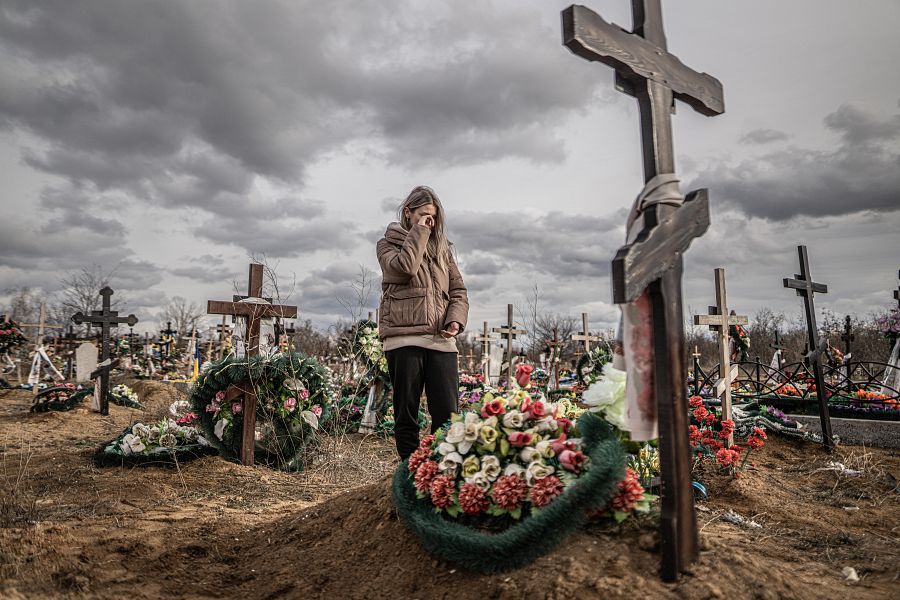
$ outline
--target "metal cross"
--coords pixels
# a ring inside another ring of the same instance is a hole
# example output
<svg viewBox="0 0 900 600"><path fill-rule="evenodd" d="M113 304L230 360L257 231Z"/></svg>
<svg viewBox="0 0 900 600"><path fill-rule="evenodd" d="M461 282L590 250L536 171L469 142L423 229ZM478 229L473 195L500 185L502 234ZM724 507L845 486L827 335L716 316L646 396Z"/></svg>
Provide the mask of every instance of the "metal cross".
<svg viewBox="0 0 900 600"><path fill-rule="evenodd" d="M708 191L701 189L689 193L680 208L654 203L643 212L645 228L632 243L621 248L612 263L613 301L620 304L633 301L647 290L651 304L654 356L654 391L659 425L662 485L663 490L660 529L662 556L661 572L663 580L672 581L699 557L698 538L691 483L691 462L687 420L686 375L681 367L684 363L683 316L681 291L682 255L693 239L705 232L709 224ZM629 32L604 20L597 14L582 6L571 6L562 12L563 42L571 51L585 59L604 63L616 69L617 88L636 97L639 103L645 183L660 174L675 173L671 112L676 97L704 115L711 116L725 112L721 83L710 75L693 71L668 51L663 26L660 0L632 0L633 31Z"/></svg>
<svg viewBox="0 0 900 600"><path fill-rule="evenodd" d="M855 340L855 336L852 332L852 328L851 319L850 315L846 315L845 320L844 332L842 334L840 339L844 342L844 352L845 356L850 354L851 350L851 342Z"/></svg>
<svg viewBox="0 0 900 600"><path fill-rule="evenodd" d="M92 327L99 327L101 331L101 363L105 363L110 357L110 351L109 344L111 327L116 327L121 323L126 323L132 327L139 321L134 314L130 314L126 317L118 317L118 311L110 311L110 297L115 293L110 287L106 286L98 292L102 298L102 310L92 310L90 315L85 315L79 311L71 317L72 321L77 324L87 323ZM108 400L110 363L98 369L100 382L100 415L109 415Z"/></svg>
<svg viewBox="0 0 900 600"><path fill-rule="evenodd" d="M797 295L803 297L807 324L808 346L811 350L805 357L811 365L813 370L820 413L820 418L825 448L830 451L834 449L834 442L832 436L832 430L825 392L825 386L821 363L821 357L827 349L827 341L819 341L814 302L814 293L827 294L827 285L813 282L810 270L806 245L800 245L798 249L800 272L793 278L783 278L784 287L796 290Z"/></svg>
<svg viewBox="0 0 900 600"><path fill-rule="evenodd" d="M523 335L527 334L527 330L514 328L513 315L513 304L508 304L508 310L507 325L496 328L493 328L492 331L506 337L507 362L508 366L507 373L507 386L511 385L513 374L512 366L513 358L513 341L519 334Z"/></svg>

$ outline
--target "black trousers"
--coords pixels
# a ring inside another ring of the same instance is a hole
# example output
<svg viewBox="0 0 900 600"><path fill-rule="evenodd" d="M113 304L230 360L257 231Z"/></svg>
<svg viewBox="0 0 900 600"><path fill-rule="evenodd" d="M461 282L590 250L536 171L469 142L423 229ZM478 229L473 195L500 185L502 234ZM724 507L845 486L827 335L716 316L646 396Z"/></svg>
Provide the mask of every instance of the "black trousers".
<svg viewBox="0 0 900 600"><path fill-rule="evenodd" d="M407 346L386 352L393 393L393 402L395 418L395 438L397 450L401 460L408 458L416 449L419 443L418 411L423 387L426 394L428 410L432 421L431 432L435 432L450 419L452 413L458 410L458 376L457 353L436 351L413 346Z"/></svg>

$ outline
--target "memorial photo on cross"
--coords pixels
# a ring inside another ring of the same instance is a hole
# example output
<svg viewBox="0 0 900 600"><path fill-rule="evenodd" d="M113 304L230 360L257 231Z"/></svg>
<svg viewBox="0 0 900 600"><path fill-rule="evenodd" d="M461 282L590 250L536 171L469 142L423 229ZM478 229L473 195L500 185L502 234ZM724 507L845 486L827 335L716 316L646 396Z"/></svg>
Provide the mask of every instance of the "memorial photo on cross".
<svg viewBox="0 0 900 600"><path fill-rule="evenodd" d="M900 598L900 78L889 76L900 53L900 5L889 0L855 3L832 0L593 0L585 5L542 0L334 2L181 0L0 3L0 166L4 212L0 233L0 598L690 598Z"/></svg>

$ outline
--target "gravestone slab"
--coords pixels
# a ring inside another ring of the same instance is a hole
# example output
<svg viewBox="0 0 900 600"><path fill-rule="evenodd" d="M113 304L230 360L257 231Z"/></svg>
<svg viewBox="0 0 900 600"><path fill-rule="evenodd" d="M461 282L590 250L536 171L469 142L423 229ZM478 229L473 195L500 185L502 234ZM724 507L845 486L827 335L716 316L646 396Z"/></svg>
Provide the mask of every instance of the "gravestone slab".
<svg viewBox="0 0 900 600"><path fill-rule="evenodd" d="M90 380L90 374L97 369L98 361L98 357L97 346L91 342L86 342L77 347L75 354L77 382L85 382Z"/></svg>
<svg viewBox="0 0 900 600"><path fill-rule="evenodd" d="M870 446L886 448L900 448L900 422L883 420L836 418L832 417L830 421L832 426L832 433L840 438L840 443L844 445L851 445ZM817 416L788 414L790 418L804 425L808 431L821 434L821 419Z"/></svg>

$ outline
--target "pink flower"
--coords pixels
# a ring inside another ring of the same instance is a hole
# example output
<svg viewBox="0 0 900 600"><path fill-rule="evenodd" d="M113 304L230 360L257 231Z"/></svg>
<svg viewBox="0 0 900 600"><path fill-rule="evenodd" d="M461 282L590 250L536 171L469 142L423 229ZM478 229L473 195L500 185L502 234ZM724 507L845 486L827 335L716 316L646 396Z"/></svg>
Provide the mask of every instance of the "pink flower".
<svg viewBox="0 0 900 600"><path fill-rule="evenodd" d="M206 406L206 412L217 414L221 411L220 406L218 402L214 400Z"/></svg>
<svg viewBox="0 0 900 600"><path fill-rule="evenodd" d="M242 404L239 402L233 402L231 408L233 414L237 414L241 412L242 410Z"/></svg>
<svg viewBox="0 0 900 600"><path fill-rule="evenodd" d="M179 425L193 425L199 417L195 412L190 412L185 415L177 420L176 423Z"/></svg>
<svg viewBox="0 0 900 600"><path fill-rule="evenodd" d="M424 493L430 490L431 483L437 475L438 471L438 462L431 460L427 460L418 466L414 479L414 485L418 491Z"/></svg>
<svg viewBox="0 0 900 600"><path fill-rule="evenodd" d="M309 391L306 389L302 389L299 393L300 399L305 400L309 398Z"/></svg>
<svg viewBox="0 0 900 600"><path fill-rule="evenodd" d="M571 441L567 441L567 437L565 433L561 433L557 439L551 441L551 447L554 453L558 456L564 451L568 450L573 451L577 449L576 444Z"/></svg>
<svg viewBox="0 0 900 600"><path fill-rule="evenodd" d="M520 364L516 366L516 371L515 378L520 387L524 388L529 387L531 375L534 369L534 366L527 364Z"/></svg>
<svg viewBox="0 0 900 600"><path fill-rule="evenodd" d="M216 402L220 402L224 400L225 396L225 392L223 391L218 391L215 396L215 400Z"/></svg>
<svg viewBox="0 0 900 600"><path fill-rule="evenodd" d="M565 450L559 455L560 463L564 469L577 473L581 471L587 458L581 451Z"/></svg>
<svg viewBox="0 0 900 600"><path fill-rule="evenodd" d="M537 420L547 416L546 406L543 402L539 401L534 401L528 405L527 409L525 409L530 415L532 419Z"/></svg>
<svg viewBox="0 0 900 600"><path fill-rule="evenodd" d="M514 474L502 476L495 482L491 493L491 496L495 504L508 511L515 510L526 497L528 490L525 480Z"/></svg>
<svg viewBox="0 0 900 600"><path fill-rule="evenodd" d="M289 412L293 412L296 408L297 404L297 400L293 397L290 397L285 400L283 405L285 410Z"/></svg>
<svg viewBox="0 0 900 600"><path fill-rule="evenodd" d="M320 417L322 413L323 409L320 405L314 405L311 410L318 417Z"/></svg>
<svg viewBox="0 0 900 600"><path fill-rule="evenodd" d="M508 440L511 446L516 447L522 447L530 445L534 441L534 436L531 432L517 431L512 431L508 436Z"/></svg>
<svg viewBox="0 0 900 600"><path fill-rule="evenodd" d="M489 501L486 492L474 484L466 483L461 486L458 497L459 503L464 513L469 514L480 514L489 508Z"/></svg>
<svg viewBox="0 0 900 600"><path fill-rule="evenodd" d="M573 426L573 422L569 419L565 417L560 417L556 419L558 424L561 428L564 433L568 433Z"/></svg>

